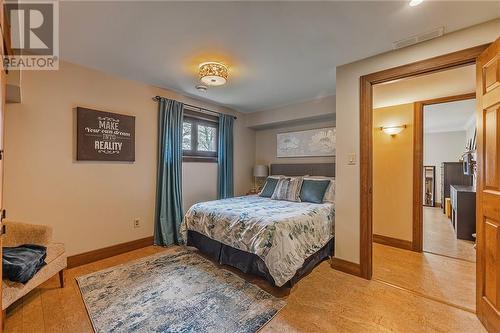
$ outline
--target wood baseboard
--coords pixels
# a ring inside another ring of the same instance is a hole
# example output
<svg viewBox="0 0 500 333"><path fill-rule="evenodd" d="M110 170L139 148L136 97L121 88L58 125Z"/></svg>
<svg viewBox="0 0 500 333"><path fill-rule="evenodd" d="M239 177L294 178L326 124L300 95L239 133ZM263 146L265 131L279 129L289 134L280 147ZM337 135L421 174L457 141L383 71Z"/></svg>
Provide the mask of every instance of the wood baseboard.
<svg viewBox="0 0 500 333"><path fill-rule="evenodd" d="M373 241L377 243L390 246L407 250L413 250L413 245L411 241L404 240L390 237L381 235L373 234Z"/></svg>
<svg viewBox="0 0 500 333"><path fill-rule="evenodd" d="M334 269L353 275L361 277L361 268L360 264L355 263L334 257L334 258L331 259L331 267Z"/></svg>
<svg viewBox="0 0 500 333"><path fill-rule="evenodd" d="M148 237L124 243L118 244L103 248L67 257L67 264L68 268L71 268L79 266L117 255L152 245L154 241L153 236Z"/></svg>

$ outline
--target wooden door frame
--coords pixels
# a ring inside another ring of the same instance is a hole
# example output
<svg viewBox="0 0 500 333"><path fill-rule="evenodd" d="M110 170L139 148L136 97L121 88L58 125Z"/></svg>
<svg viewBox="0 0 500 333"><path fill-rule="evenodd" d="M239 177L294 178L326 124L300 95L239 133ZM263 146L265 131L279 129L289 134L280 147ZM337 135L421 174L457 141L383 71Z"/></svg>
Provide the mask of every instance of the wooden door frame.
<svg viewBox="0 0 500 333"><path fill-rule="evenodd" d="M372 279L373 226L372 221L373 202L372 204L373 172L373 85L400 79L432 73L466 65L475 64L477 58L490 44L486 44L459 51L412 63L365 75L360 77L360 187L360 276L366 279Z"/></svg>
<svg viewBox="0 0 500 333"><path fill-rule="evenodd" d="M423 178L423 142L424 128L423 119L425 106L471 99L476 99L476 92L463 94L414 102L414 130L413 137L414 141L413 148L413 204L412 243L412 250L418 252L423 252L423 200L422 196Z"/></svg>

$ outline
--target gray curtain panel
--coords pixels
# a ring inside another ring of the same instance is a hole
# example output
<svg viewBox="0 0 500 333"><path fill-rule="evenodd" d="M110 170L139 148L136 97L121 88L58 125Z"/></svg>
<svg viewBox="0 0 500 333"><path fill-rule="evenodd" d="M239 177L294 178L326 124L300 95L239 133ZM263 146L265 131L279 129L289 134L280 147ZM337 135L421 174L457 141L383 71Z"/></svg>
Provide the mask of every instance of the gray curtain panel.
<svg viewBox="0 0 500 333"><path fill-rule="evenodd" d="M179 227L182 221L183 216L182 207L182 151L183 103L173 100L162 98L159 101L158 153L157 182L154 239L155 244L163 246L182 243L179 231Z"/></svg>
<svg viewBox="0 0 500 333"><path fill-rule="evenodd" d="M218 198L221 199L229 198L234 196L233 166L233 129L234 117L227 115L221 114L219 118L218 147Z"/></svg>

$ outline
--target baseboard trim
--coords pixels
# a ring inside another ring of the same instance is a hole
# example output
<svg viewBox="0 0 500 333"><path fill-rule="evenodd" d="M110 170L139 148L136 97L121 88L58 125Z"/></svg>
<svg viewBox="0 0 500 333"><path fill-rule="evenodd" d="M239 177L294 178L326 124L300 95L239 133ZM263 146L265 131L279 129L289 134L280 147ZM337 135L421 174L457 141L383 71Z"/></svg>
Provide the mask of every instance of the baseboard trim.
<svg viewBox="0 0 500 333"><path fill-rule="evenodd" d="M377 243L390 246L407 250L413 250L413 245L411 241L404 240L390 237L381 235L373 234L373 241Z"/></svg>
<svg viewBox="0 0 500 333"><path fill-rule="evenodd" d="M338 258L333 257L331 260L331 267L334 269L353 275L361 277L361 268L360 264L355 263Z"/></svg>
<svg viewBox="0 0 500 333"><path fill-rule="evenodd" d="M71 256L67 257L67 264L68 268L72 268L107 258L124 253L134 250L146 247L152 245L154 241L153 236L135 240L132 241L114 245L107 247Z"/></svg>

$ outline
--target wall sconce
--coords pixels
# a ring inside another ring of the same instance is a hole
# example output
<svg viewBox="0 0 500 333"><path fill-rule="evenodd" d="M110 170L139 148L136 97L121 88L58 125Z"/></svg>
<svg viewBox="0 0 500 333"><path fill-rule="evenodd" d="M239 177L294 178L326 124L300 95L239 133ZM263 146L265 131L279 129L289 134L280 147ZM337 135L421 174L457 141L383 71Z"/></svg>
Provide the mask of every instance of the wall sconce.
<svg viewBox="0 0 500 333"><path fill-rule="evenodd" d="M389 135L394 136L398 134L403 131L406 127L406 125L401 125L399 126L388 126L380 127L381 130L385 133Z"/></svg>

